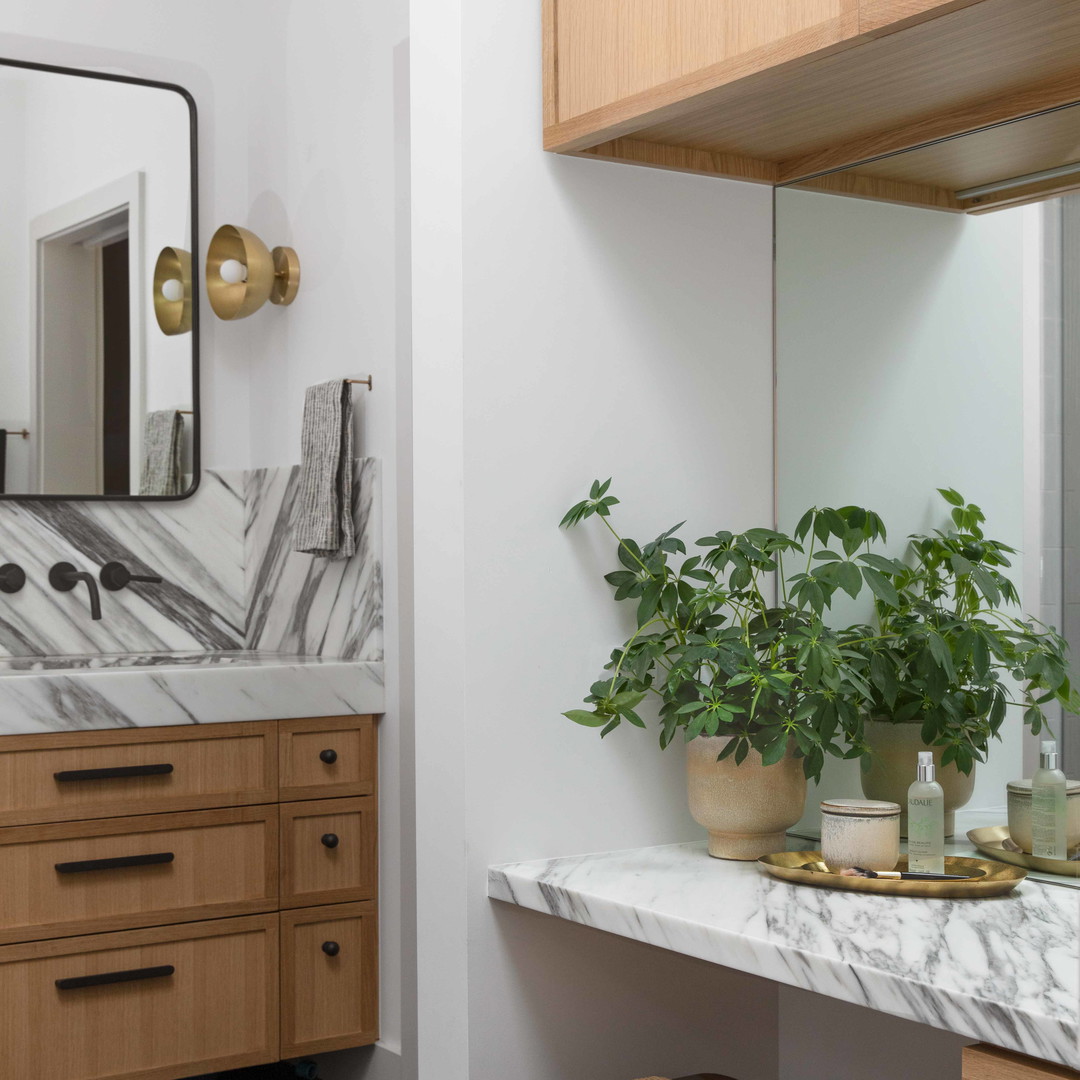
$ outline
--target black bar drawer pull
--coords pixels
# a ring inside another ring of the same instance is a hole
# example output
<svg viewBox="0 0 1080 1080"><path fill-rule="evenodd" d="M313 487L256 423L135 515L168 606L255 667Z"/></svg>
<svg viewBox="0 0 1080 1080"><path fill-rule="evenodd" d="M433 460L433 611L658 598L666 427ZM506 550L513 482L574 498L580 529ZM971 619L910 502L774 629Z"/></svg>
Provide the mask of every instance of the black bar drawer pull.
<svg viewBox="0 0 1080 1080"><path fill-rule="evenodd" d="M74 782L78 781L129 778L172 774L174 768L172 764L157 764L126 766L63 771L54 773L54 779L58 782Z"/></svg>
<svg viewBox="0 0 1080 1080"><path fill-rule="evenodd" d="M55 864L55 871L60 874L71 874L95 871L172 863L174 859L174 852L160 852L148 854L59 863Z"/></svg>
<svg viewBox="0 0 1080 1080"><path fill-rule="evenodd" d="M137 981L172 976L175 972L174 965L162 965L149 967L55 980L55 986L61 990L71 990L120 983Z"/></svg>

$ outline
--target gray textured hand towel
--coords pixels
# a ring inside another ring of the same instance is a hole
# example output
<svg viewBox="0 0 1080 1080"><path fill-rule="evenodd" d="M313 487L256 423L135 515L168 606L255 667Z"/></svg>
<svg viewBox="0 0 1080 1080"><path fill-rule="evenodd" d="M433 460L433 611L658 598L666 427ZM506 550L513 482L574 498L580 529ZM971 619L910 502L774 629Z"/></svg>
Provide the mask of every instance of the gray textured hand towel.
<svg viewBox="0 0 1080 1080"><path fill-rule="evenodd" d="M181 494L183 481L182 472L182 449L184 429L183 417L175 408L150 412L146 417L143 441L143 451L139 494L144 495L169 496Z"/></svg>
<svg viewBox="0 0 1080 1080"><path fill-rule="evenodd" d="M299 496L293 546L295 551L326 558L341 559L350 557L355 551L352 496L353 479L352 399L349 385L339 378L306 389L302 426L302 453Z"/></svg>

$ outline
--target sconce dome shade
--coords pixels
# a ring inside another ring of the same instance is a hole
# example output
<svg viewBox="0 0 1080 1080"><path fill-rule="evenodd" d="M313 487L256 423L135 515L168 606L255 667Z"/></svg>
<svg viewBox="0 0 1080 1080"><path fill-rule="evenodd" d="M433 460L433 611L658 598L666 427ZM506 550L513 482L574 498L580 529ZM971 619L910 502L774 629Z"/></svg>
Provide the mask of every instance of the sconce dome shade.
<svg viewBox="0 0 1080 1080"><path fill-rule="evenodd" d="M191 331L193 321L191 255L187 250L166 246L160 252L155 265L153 284L153 304L156 318L162 333L168 336L177 336Z"/></svg>
<svg viewBox="0 0 1080 1080"><path fill-rule="evenodd" d="M224 225L215 232L208 246L206 264L206 286L212 310L223 320L234 320L250 316L268 300L276 304L289 304L294 299L299 286L299 260L292 248L277 247L272 254L258 236L239 226Z"/></svg>

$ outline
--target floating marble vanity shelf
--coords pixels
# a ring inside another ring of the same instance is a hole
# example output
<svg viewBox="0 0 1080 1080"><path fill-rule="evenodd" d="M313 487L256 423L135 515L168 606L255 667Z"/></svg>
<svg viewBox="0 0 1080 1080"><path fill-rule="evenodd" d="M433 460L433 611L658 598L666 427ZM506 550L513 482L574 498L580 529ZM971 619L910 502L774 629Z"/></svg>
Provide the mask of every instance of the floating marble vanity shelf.
<svg viewBox="0 0 1080 1080"><path fill-rule="evenodd" d="M218 653L170 652L0 658L0 734L11 734L282 719L304 716L378 714L384 711L383 662L238 650Z"/></svg>
<svg viewBox="0 0 1080 1080"><path fill-rule="evenodd" d="M509 864L489 868L489 897L946 1030L1035 1057L1076 1067L1080 1059L1080 891L1026 881L1009 897L980 901L900 899L801 887L767 877L756 865L710 859L702 842Z"/></svg>

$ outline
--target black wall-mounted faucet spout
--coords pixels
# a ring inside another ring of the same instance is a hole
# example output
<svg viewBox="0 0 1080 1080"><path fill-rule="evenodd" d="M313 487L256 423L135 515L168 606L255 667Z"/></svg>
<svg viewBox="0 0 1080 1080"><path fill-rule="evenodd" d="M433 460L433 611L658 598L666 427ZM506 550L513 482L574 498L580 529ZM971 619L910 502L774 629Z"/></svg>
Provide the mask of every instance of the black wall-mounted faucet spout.
<svg viewBox="0 0 1080 1080"><path fill-rule="evenodd" d="M49 583L54 589L65 592L73 590L80 580L86 583L89 595L92 620L98 620L102 618L98 585L93 575L85 571L78 571L71 563L61 562L54 565L49 571Z"/></svg>

